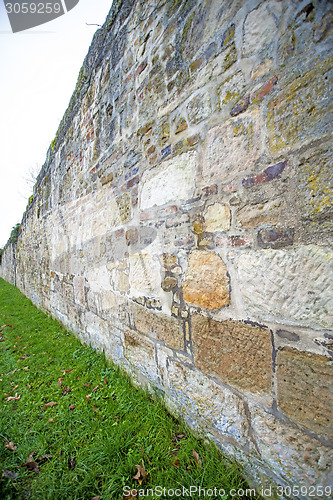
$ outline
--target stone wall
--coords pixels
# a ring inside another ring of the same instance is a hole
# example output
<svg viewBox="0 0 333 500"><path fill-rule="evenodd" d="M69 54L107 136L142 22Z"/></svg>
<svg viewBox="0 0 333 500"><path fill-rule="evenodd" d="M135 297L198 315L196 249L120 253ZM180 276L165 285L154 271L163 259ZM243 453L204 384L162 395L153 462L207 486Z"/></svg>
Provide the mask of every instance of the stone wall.
<svg viewBox="0 0 333 500"><path fill-rule="evenodd" d="M132 374L137 383L148 384L173 411L244 463L247 475L260 491L263 485L303 487L302 498L322 498L316 487L333 484L330 469L332 437L332 316L333 304L331 152L332 18L330 2L285 0L172 0L164 2L116 1L103 27L97 32L79 75L77 86L49 152L23 220L18 243L5 248L1 269L2 277L16 284L32 300Z"/></svg>

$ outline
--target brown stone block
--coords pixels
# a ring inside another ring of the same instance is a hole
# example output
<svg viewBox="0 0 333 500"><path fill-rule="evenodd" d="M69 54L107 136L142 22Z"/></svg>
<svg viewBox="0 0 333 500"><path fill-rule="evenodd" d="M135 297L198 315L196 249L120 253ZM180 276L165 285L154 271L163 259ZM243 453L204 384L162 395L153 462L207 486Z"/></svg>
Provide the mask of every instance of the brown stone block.
<svg viewBox="0 0 333 500"><path fill-rule="evenodd" d="M195 364L206 374L218 377L221 381L242 390L263 393L269 393L271 386L271 375L272 353L270 333L268 328L250 325L242 322L229 320L221 322L213 320L197 313L192 318L192 334Z"/></svg>
<svg viewBox="0 0 333 500"><path fill-rule="evenodd" d="M278 366L277 376L278 384L278 401L279 409L284 412L294 420L308 428L320 434L324 434L333 439L332 411L333 405L332 382L332 366L329 365L329 359L323 356L311 353L300 352L291 348L285 348L278 352Z"/></svg>
<svg viewBox="0 0 333 500"><path fill-rule="evenodd" d="M218 309L229 304L229 279L227 275L227 270L225 264L219 256L213 253L205 251L193 251L190 255L188 269L186 275L186 280L183 287L184 300L191 304L208 309Z"/></svg>
<svg viewBox="0 0 333 500"><path fill-rule="evenodd" d="M169 317L165 315L150 311L140 306L135 306L135 325L138 331L148 336L164 342L172 348L181 350L184 347L182 323L173 317Z"/></svg>

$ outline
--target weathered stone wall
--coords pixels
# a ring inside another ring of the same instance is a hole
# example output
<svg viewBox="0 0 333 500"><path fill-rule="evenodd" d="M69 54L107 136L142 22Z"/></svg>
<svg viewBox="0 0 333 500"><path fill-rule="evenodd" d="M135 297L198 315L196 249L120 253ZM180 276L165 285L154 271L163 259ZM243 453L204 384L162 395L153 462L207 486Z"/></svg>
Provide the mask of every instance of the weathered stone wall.
<svg viewBox="0 0 333 500"><path fill-rule="evenodd" d="M17 245L6 247L1 272L4 278L16 283L27 296L132 374L139 383L147 383L164 398L168 406L246 464L247 475L258 485L303 486L303 498L322 497L314 487L332 484L330 465L332 437L332 316L333 304L331 152L332 18L330 2L285 0L200 0L140 1L126 0L115 3L103 28L98 31L80 73L77 86L36 185L33 199L26 211Z"/></svg>

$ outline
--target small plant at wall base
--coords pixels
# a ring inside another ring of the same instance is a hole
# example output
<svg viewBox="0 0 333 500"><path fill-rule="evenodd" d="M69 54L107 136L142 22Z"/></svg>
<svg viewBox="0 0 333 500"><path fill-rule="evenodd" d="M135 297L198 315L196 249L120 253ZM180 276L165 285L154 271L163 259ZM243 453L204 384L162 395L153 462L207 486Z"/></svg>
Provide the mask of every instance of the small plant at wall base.
<svg viewBox="0 0 333 500"><path fill-rule="evenodd" d="M19 234L20 234L21 227L20 223L17 223L12 229L9 240L9 243L14 244L17 242Z"/></svg>
<svg viewBox="0 0 333 500"><path fill-rule="evenodd" d="M127 495L129 491L159 487L169 489L198 488L225 490L218 498L226 499L232 489L239 493L234 499L258 498L254 490L249 488L242 478L240 467L220 454L216 447L193 436L183 423L173 418L159 401L154 401L142 390L136 389L117 367L108 365L103 355L84 345L55 321L37 309L13 286L0 279L0 449L0 498L6 500L29 498L36 500L91 499L96 497L103 500L143 497ZM165 497L170 499L179 498L177 494L168 493ZM145 498L154 498L158 496L148 494Z"/></svg>

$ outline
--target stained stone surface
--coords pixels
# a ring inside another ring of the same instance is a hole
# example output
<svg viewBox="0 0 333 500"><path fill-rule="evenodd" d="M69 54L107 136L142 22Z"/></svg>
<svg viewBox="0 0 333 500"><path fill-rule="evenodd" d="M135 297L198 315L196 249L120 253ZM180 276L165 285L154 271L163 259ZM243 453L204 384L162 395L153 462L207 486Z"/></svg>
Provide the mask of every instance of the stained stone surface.
<svg viewBox="0 0 333 500"><path fill-rule="evenodd" d="M229 305L229 280L226 267L222 259L215 254L204 251L194 251L189 258L189 265L186 274L183 290L184 300L191 304L199 306L208 309L217 309Z"/></svg>

